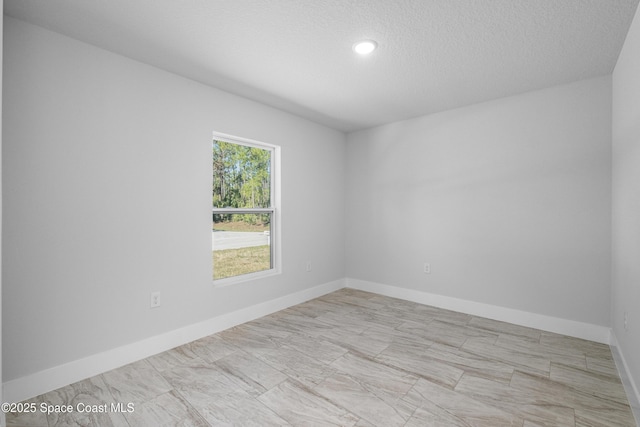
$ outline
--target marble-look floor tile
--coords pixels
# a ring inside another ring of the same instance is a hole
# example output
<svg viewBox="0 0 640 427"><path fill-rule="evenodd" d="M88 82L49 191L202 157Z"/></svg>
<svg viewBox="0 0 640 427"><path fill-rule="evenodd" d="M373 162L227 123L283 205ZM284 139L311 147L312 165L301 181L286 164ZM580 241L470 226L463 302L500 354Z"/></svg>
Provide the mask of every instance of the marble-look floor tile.
<svg viewBox="0 0 640 427"><path fill-rule="evenodd" d="M550 379L516 371L512 378L511 387L536 398L539 402L557 406L559 402L574 409L576 416L576 420L581 417L583 425L585 420L600 418L608 420L610 426L634 426L634 420L629 405L606 399L599 398L587 392L554 381Z"/></svg>
<svg viewBox="0 0 640 427"><path fill-rule="evenodd" d="M424 312L429 313L437 320L445 323L460 326L466 326L473 316L466 314L449 310L428 306L422 306Z"/></svg>
<svg viewBox="0 0 640 427"><path fill-rule="evenodd" d="M286 325L289 331L291 331L291 335L299 334L303 334L311 336L317 336L321 333L335 328L335 326L317 321L315 317L311 317L299 314L295 311L291 311L278 317L278 322Z"/></svg>
<svg viewBox="0 0 640 427"><path fill-rule="evenodd" d="M445 415L453 417L457 424L466 425L497 426L522 426L523 420L494 406L489 405L477 400L425 380L420 379L404 399L411 404L439 417Z"/></svg>
<svg viewBox="0 0 640 427"><path fill-rule="evenodd" d="M467 324L467 326L484 330L499 334L505 334L527 338L536 342L540 340L541 331L539 330L490 319L478 317L473 317Z"/></svg>
<svg viewBox="0 0 640 427"><path fill-rule="evenodd" d="M319 316L328 312L335 312L340 313L355 309L354 307L346 308L340 304L325 301L319 298L288 308L286 312L293 312L311 318L316 318Z"/></svg>
<svg viewBox="0 0 640 427"><path fill-rule="evenodd" d="M624 404L628 402L624 389L620 380L609 375L603 375L568 366L552 363L549 378L555 382L567 385L577 390L605 399L609 399Z"/></svg>
<svg viewBox="0 0 640 427"><path fill-rule="evenodd" d="M360 419L343 408L335 405L329 400L313 392L307 388L290 380L287 380L259 397L258 400L288 422L295 426L307 425L312 426L354 426Z"/></svg>
<svg viewBox="0 0 640 427"><path fill-rule="evenodd" d="M552 403L547 399L541 400L534 394L521 391L513 388L507 383L492 381L488 379L465 374L458 383L454 390L459 393L498 408L542 426L552 427L557 426L571 426L575 423L574 410L570 405L559 400Z"/></svg>
<svg viewBox="0 0 640 427"><path fill-rule="evenodd" d="M354 427L375 427L374 425L365 420L361 418L361 419L358 420Z"/></svg>
<svg viewBox="0 0 640 427"><path fill-rule="evenodd" d="M239 379L224 372L220 367L213 365L196 367L183 367L163 372L163 375L176 391L200 413L203 418L213 426L223 425L272 426L288 424L257 400L250 385Z"/></svg>
<svg viewBox="0 0 640 427"><path fill-rule="evenodd" d="M189 345L183 345L147 358L148 362L157 370L161 372L167 369L179 366L196 365L203 363L202 359L195 353L191 349Z"/></svg>
<svg viewBox="0 0 640 427"><path fill-rule="evenodd" d="M211 426L238 426L255 427L286 426L291 425L286 421L269 408L255 398L245 393L237 391L231 391L225 394L219 394L214 398L208 393L193 389L189 388L179 391L185 398L201 415Z"/></svg>
<svg viewBox="0 0 640 427"><path fill-rule="evenodd" d="M411 305L403 304L398 304L393 301L390 301L390 305L386 305L378 310L377 311L379 314L405 321L410 321L422 324L436 319L437 315L431 310L425 309L421 309L418 307L427 307L423 306L415 307ZM398 300L401 303L405 303L404 301Z"/></svg>
<svg viewBox="0 0 640 427"><path fill-rule="evenodd" d="M48 427L48 424L46 412L41 411L42 396L39 396L20 402L25 404L29 407L29 411L15 412L6 412L6 423L7 427Z"/></svg>
<svg viewBox="0 0 640 427"><path fill-rule="evenodd" d="M335 303L347 307L352 306L356 308L363 308L371 310L377 310L384 306L384 302L379 302L372 298L373 294L361 291L349 289L344 289L328 294L319 298L321 300Z"/></svg>
<svg viewBox="0 0 640 427"><path fill-rule="evenodd" d="M180 367L165 371L162 374L164 378L171 387L181 392L188 390L193 390L208 394L213 398L218 398L222 395L233 392L240 392L250 396L254 390L250 385L235 376L226 374L223 369L215 365L204 365L200 366Z"/></svg>
<svg viewBox="0 0 640 427"><path fill-rule="evenodd" d="M488 343L485 339L469 338L464 344L461 349L470 353L479 355L491 359L496 360L515 367L517 369L541 375L548 375L550 368L550 360L540 356L529 354L528 352L509 349Z"/></svg>
<svg viewBox="0 0 640 427"><path fill-rule="evenodd" d="M292 334L285 342L283 346L294 349L325 364L329 364L345 354L348 350L319 337L315 337L300 333L298 334Z"/></svg>
<svg viewBox="0 0 640 427"><path fill-rule="evenodd" d="M311 388L323 381L326 377L332 374L335 370L328 365L320 362L314 358L296 350L293 348L284 346L277 350L267 349L255 353L255 357L259 359L278 370L287 376Z"/></svg>
<svg viewBox="0 0 640 427"><path fill-rule="evenodd" d="M242 325L243 328L265 338L268 338L279 343L284 340L293 333L299 331L288 323L272 316L267 316Z"/></svg>
<svg viewBox="0 0 640 427"><path fill-rule="evenodd" d="M70 412L53 412L46 417L50 426L60 427L64 426L87 425L122 427L129 426L121 412L111 412L111 404L116 402L100 375L61 388L43 395L41 400L48 405L69 405L74 409ZM126 405L134 402L119 400L118 402Z"/></svg>
<svg viewBox="0 0 640 427"><path fill-rule="evenodd" d="M155 368L150 364L148 360L143 360L103 373L102 377L113 397L119 402L144 402L171 390L171 387Z"/></svg>
<svg viewBox="0 0 640 427"><path fill-rule="evenodd" d="M258 351L264 349L278 349L281 345L281 340L265 336L254 330L247 327L245 323L244 325L237 326L221 332L218 335L221 339L229 345L248 351Z"/></svg>
<svg viewBox="0 0 640 427"><path fill-rule="evenodd" d="M382 348L383 344L388 344L383 350L396 345L401 345L418 348L426 348L434 344L434 342L407 332L399 330L395 328L386 327L381 325L375 325L363 333L362 335L366 337L370 337L376 340L380 344L380 348Z"/></svg>
<svg viewBox="0 0 640 427"><path fill-rule="evenodd" d="M423 407L418 407L405 425L405 427L423 427L427 426L432 427L467 427L470 425L464 420L435 405L429 405L425 402Z"/></svg>
<svg viewBox="0 0 640 427"><path fill-rule="evenodd" d="M365 427L378 426L497 426L538 427L635 426L630 405L609 346L360 291L343 289L106 373L34 398L32 402L134 403L135 412L92 416L53 414L48 419L40 414L7 414L8 426L43 427L74 425L126 426L149 425L238 426L340 425Z"/></svg>
<svg viewBox="0 0 640 427"><path fill-rule="evenodd" d="M372 387L357 381L348 375L341 374L337 374L329 377L315 388L314 391L323 396L328 400L376 426L384 427L403 426L407 420L402 414L399 409L389 404L379 397L373 392Z"/></svg>
<svg viewBox="0 0 640 427"><path fill-rule="evenodd" d="M238 351L215 362L215 365L221 368L228 376L232 376L245 383L254 391L256 396L261 394L274 387L288 378L285 374L258 359L246 352L239 350Z"/></svg>
<svg viewBox="0 0 640 427"><path fill-rule="evenodd" d="M219 336L217 335L211 335L186 344L183 346L189 349L193 354L197 355L200 359L206 363L212 363L238 350L238 348L228 343Z"/></svg>
<svg viewBox="0 0 640 427"><path fill-rule="evenodd" d="M546 427L542 424L541 424L528 420L525 419L523 425L523 427Z"/></svg>
<svg viewBox="0 0 640 427"><path fill-rule="evenodd" d="M359 355L348 353L332 363L331 367L342 373L349 375L360 382L364 382L370 385L375 389L398 398L402 397L408 392L418 379L418 377L403 369L382 364L378 361Z"/></svg>
<svg viewBox="0 0 640 427"><path fill-rule="evenodd" d="M482 356L442 344L436 343L424 351L425 356L431 359L451 366L461 370L466 373L500 382L508 383L511 379L514 369L511 365Z"/></svg>
<svg viewBox="0 0 640 427"><path fill-rule="evenodd" d="M424 323L408 321L396 328L397 330L411 335L417 338L434 342L443 343L455 347L460 347L466 341L468 337L456 329L451 329L450 333L447 333L443 327L448 325L436 320L432 320Z"/></svg>
<svg viewBox="0 0 640 427"><path fill-rule="evenodd" d="M463 374L463 370L459 368L432 358L426 355L428 348L423 349L416 345L412 345L396 343L390 346L374 359L378 361L410 372L417 376L450 388L453 388Z"/></svg>
<svg viewBox="0 0 640 427"><path fill-rule="evenodd" d="M419 324L425 321L437 319L444 322L455 325L464 326L470 321L473 316L463 313L435 307L401 299L384 296L371 293L369 300L380 304L382 306L376 310L378 313L385 314L393 313L393 317L402 318L406 320L412 320L415 316Z"/></svg>
<svg viewBox="0 0 640 427"><path fill-rule="evenodd" d="M369 356L375 356L381 352L389 346L388 340L380 337L375 334L367 333L355 333L355 332L338 328L334 328L321 334L319 337L333 344L348 350L365 354Z"/></svg>
<svg viewBox="0 0 640 427"><path fill-rule="evenodd" d="M586 355L572 349L558 348L540 345L537 341L534 342L527 338L523 337L501 334L496 341L495 345L502 348L537 357L553 362L584 369L586 368Z"/></svg>
<svg viewBox="0 0 640 427"><path fill-rule="evenodd" d="M602 359L613 359L613 357L609 346L603 344L572 337L550 333L551 332L542 332L540 339L540 346L552 346L555 351L561 349L574 352L588 356L601 358Z"/></svg>
<svg viewBox="0 0 640 427"><path fill-rule="evenodd" d="M354 322L360 322L365 325L367 329L376 326L380 326L396 328L406 321L401 318L387 315L376 310L364 309L357 309L352 312L346 314L345 317L354 320Z"/></svg>
<svg viewBox="0 0 640 427"><path fill-rule="evenodd" d="M434 320L425 324L421 324L414 322L406 322L397 328L400 331L406 332L430 341L437 342L459 348L471 337L496 337L496 334L458 325L451 324L438 320Z"/></svg>
<svg viewBox="0 0 640 427"><path fill-rule="evenodd" d="M635 427L635 423L632 417L615 409L597 409L575 408L576 427Z"/></svg>
<svg viewBox="0 0 640 427"><path fill-rule="evenodd" d="M135 407L135 411L124 414L128 422L131 426L146 426L169 427L177 426L186 427L208 427L209 425L193 407L177 392L171 391L160 395ZM103 424L95 424L100 427Z"/></svg>
<svg viewBox="0 0 640 427"><path fill-rule="evenodd" d="M354 316L349 313L342 314L329 312L325 314L321 315L316 318L316 321L329 325L333 328L339 328L344 331L354 332L359 334L367 330L370 326L367 322Z"/></svg>
<svg viewBox="0 0 640 427"><path fill-rule="evenodd" d="M619 378L619 374L614 360L610 359L603 359L596 357L586 356L586 369L590 371L611 376L615 378Z"/></svg>

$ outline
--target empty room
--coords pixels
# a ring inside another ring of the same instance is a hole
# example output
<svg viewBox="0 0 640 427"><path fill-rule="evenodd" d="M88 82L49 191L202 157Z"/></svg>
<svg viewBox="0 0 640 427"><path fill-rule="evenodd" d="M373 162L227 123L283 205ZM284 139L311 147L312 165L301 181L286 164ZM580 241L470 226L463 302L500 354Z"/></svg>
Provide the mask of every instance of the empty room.
<svg viewBox="0 0 640 427"><path fill-rule="evenodd" d="M1 230L1 316L0 425L29 427L80 426L640 426L640 0L2 0Z"/></svg>

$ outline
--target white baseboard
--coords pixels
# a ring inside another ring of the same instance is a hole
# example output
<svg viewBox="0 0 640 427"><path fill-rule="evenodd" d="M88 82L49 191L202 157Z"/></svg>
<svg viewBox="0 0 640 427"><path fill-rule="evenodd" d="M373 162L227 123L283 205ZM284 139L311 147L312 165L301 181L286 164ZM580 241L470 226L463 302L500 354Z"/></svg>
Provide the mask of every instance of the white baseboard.
<svg viewBox="0 0 640 427"><path fill-rule="evenodd" d="M281 297L213 318L140 341L54 367L3 383L3 401L8 402L19 402L76 382L148 357L201 338L278 311L343 288L346 283L341 279Z"/></svg>
<svg viewBox="0 0 640 427"><path fill-rule="evenodd" d="M635 416L637 425L640 426L640 387L635 381L630 371L625 358L614 331L611 331L611 347L613 356L622 382L629 400L630 405Z"/></svg>
<svg viewBox="0 0 640 427"><path fill-rule="evenodd" d="M610 344L610 328L566 319L559 318L497 306L409 289L356 279L346 278L346 287L370 292L432 306L492 319L560 334L588 340L606 344Z"/></svg>

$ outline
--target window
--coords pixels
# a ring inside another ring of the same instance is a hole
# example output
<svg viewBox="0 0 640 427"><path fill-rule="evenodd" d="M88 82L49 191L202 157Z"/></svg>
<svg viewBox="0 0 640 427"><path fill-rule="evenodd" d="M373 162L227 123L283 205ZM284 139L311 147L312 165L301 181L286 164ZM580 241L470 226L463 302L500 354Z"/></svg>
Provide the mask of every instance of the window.
<svg viewBox="0 0 640 427"><path fill-rule="evenodd" d="M277 228L275 170L278 147L225 135L214 135L212 146L212 239L213 279L218 283L228 282L230 278L251 278L276 271L276 262Z"/></svg>

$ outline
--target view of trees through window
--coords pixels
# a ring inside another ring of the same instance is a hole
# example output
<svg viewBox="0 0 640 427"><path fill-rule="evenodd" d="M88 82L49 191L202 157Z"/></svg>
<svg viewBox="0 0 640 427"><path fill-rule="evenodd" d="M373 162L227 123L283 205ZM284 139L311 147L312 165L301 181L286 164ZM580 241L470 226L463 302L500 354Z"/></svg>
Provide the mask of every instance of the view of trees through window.
<svg viewBox="0 0 640 427"><path fill-rule="evenodd" d="M213 175L212 184L212 239L213 279L220 279L267 270L273 268L272 233L273 212L272 199L272 149L263 148L213 139L212 148Z"/></svg>

